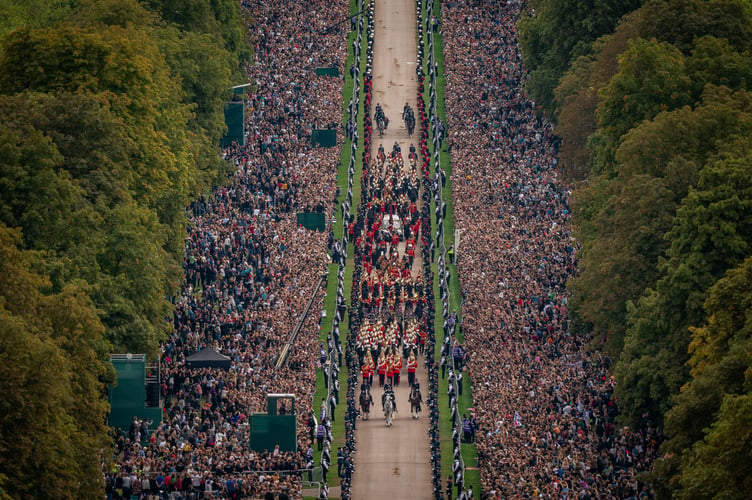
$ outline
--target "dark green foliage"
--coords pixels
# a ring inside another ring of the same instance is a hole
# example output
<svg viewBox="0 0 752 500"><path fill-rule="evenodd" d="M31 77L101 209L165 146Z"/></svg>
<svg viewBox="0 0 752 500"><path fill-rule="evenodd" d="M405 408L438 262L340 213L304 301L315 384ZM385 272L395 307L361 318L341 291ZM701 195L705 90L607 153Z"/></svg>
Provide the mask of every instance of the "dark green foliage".
<svg viewBox="0 0 752 500"><path fill-rule="evenodd" d="M171 303L165 298L178 288L186 224L184 210L188 203L222 178L227 169L216 147L224 129L222 106L241 55L247 52L238 1L179 2L170 6L210 13L208 19L164 19L155 5L135 0L0 0L0 136L0 385L6 389L0 411L0 498L96 498L102 495L100 454L107 446L105 385L115 376L107 358L111 352L143 352L154 356L170 328Z"/></svg>
<svg viewBox="0 0 752 500"><path fill-rule="evenodd" d="M659 277L658 259L668 250L671 242L663 237L670 229L678 206L698 179L701 168L727 142L752 133L752 108L749 103L750 95L744 91L731 95L727 89L709 87L701 103L694 109L687 107L659 115L653 120L644 122L626 134L615 156L619 174L613 178L606 175L599 176L575 192L578 228L583 244L580 275L569 282L578 314L593 325L598 339L603 340L608 334L607 350L615 354L620 353L626 328L626 302L637 300L644 290L654 284ZM609 289L607 295L599 291Z"/></svg>
<svg viewBox="0 0 752 500"><path fill-rule="evenodd" d="M752 48L752 24L750 24L750 12L744 1L734 0L652 0L644 5L642 19L641 36L647 39L654 38L671 44L687 56L691 53L697 39L705 36L726 39L736 51L745 51Z"/></svg>
<svg viewBox="0 0 752 500"><path fill-rule="evenodd" d="M81 25L61 25L54 28L20 30L8 36L0 62L0 134L8 135L0 165L5 196L0 201L0 221L23 229L26 246L48 252L43 271L50 274L54 290L59 290L70 280L85 279L107 327L108 338L121 350L154 352L168 325L164 320L170 305L163 298L177 287L185 228L183 208L218 178L224 168L215 147L224 129L222 106L230 81L230 56L212 34L184 32L173 26L160 26L157 17L132 0L86 1L80 6Z"/></svg>
<svg viewBox="0 0 752 500"><path fill-rule="evenodd" d="M246 60L250 53L240 15L239 3L235 0L146 0L145 3L153 10L159 13L164 20L174 24L183 31L201 34L209 34L215 37L218 36L234 62Z"/></svg>
<svg viewBox="0 0 752 500"><path fill-rule="evenodd" d="M0 407L3 417L0 421L0 474L4 476L0 484L0 497L7 495L11 498L93 498L101 496L102 487L99 454L108 441L104 422L109 407L102 397L105 382L111 379L111 369L107 363L109 347L103 340L104 329L91 302L81 290L70 284L59 294L40 295L46 281L31 270L36 254L18 249L21 240L20 233L0 225L0 379L5 389Z"/></svg>
<svg viewBox="0 0 752 500"><path fill-rule="evenodd" d="M571 63L580 56L588 54L594 41L600 37L612 32L621 17L641 6L642 0L609 0L605 1L585 0L540 0L533 3L535 8L535 16L524 18L519 22L520 42L526 67L530 70L530 79L527 86L533 98L551 117L562 103L555 103L554 90Z"/></svg>
<svg viewBox="0 0 752 500"><path fill-rule="evenodd" d="M749 382L751 347L748 334L750 257L752 253L752 154L752 94L748 89L752 76L752 37L749 2L729 0L651 0L620 23L615 33L596 42L592 54L578 58L558 84L556 95L560 111L557 129L564 138L564 171L573 181L587 180L574 189L575 229L582 244L579 275L568 282L577 319L595 334L595 342L619 358L615 370L622 422L634 426L653 425L665 430L668 437L653 477L660 492L680 498L739 498L747 496L749 477ZM543 41L539 36L532 47L540 53Z"/></svg>
<svg viewBox="0 0 752 500"><path fill-rule="evenodd" d="M560 170L567 182L577 182L582 180L593 172L593 151L599 150L597 143L604 138L595 135L597 128L597 114L599 94L619 70L618 58L628 48L630 41L637 36L640 19L639 9L622 19L613 34L602 37L593 44L592 56L582 56L576 60L559 82L555 91L560 110L557 123L556 132L562 139L562 146L560 152Z"/></svg>
<svg viewBox="0 0 752 500"><path fill-rule="evenodd" d="M690 81L686 74L683 57L679 51L669 44L636 39L619 58L619 70L606 87L602 89L598 108L599 130L609 144L617 144L623 135L644 120L652 119L660 112L679 108L692 102L690 91Z"/></svg>
<svg viewBox="0 0 752 500"><path fill-rule="evenodd" d="M0 11L2 15L0 19L0 47L2 47L2 38L7 34L18 29L29 27L37 28L48 27L56 23L71 18L76 0L0 0Z"/></svg>
<svg viewBox="0 0 752 500"><path fill-rule="evenodd" d="M628 342L616 371L627 379L647 373L640 362L659 354L664 358L662 363L649 372L654 379L662 384L663 391L653 390L651 395L622 383L616 390L625 400L654 400L660 411L654 418L659 419L671 405L671 397L677 393L686 380L687 370L685 366L690 338L690 327L701 325L704 320L703 304L710 289L726 270L737 266L750 253L749 244L752 240L752 178L749 174L750 154L740 155L736 152L723 154L704 168L696 188L684 198L666 238L671 243L661 267L663 277L657 281L656 288L643 297L633 311L630 319L631 327L627 333ZM624 416L634 421L642 407L628 404Z"/></svg>
<svg viewBox="0 0 752 500"><path fill-rule="evenodd" d="M692 330L691 355L689 362L692 378L676 398L676 403L666 416L666 430L672 438L663 445L669 458L662 466L661 473L672 478L672 485L682 498L742 498L749 486L750 428L750 404L752 351L752 258L747 258L743 263L731 270L710 289L705 306L708 321L706 325Z"/></svg>

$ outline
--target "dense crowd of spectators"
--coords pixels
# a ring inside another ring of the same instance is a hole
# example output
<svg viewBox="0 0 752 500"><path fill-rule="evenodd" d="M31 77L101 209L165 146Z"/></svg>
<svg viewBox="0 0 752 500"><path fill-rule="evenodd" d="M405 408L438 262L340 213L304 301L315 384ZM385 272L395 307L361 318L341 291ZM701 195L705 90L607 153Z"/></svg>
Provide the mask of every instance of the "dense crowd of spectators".
<svg viewBox="0 0 752 500"><path fill-rule="evenodd" d="M347 16L349 2L297 1L242 2L250 15L256 58L247 70L252 89L248 104L246 145L229 148L224 155L238 167L231 182L191 207L185 261L186 281L175 307L173 334L163 346L162 387L165 410L163 422L151 428L139 421L116 440L117 469L106 473L109 497L163 493L178 498L298 496L301 475L283 472L305 468L313 441L307 422L312 409L318 348L316 317L308 318L286 368L275 370L273 366L326 266L327 234L305 230L296 223L297 212L320 211L330 221L335 214L336 177L339 148L311 149L311 131L336 126L341 115L342 79L315 75L315 67L336 66L344 72L347 23L328 30ZM656 435L650 428L633 430L615 427L616 406L608 357L584 348L588 340L569 331L565 279L576 270L576 250L569 235L568 191L556 180L557 145L549 126L522 91L525 76L514 30L522 6L514 0L452 0L443 2L441 24L445 56L448 143L452 153L455 219L462 236L455 249L464 298L463 321L468 375L473 381L482 494L489 497L584 498L652 497L651 489L634 478L652 461ZM264 410L266 393L294 393L298 398L298 453L249 450L248 415ZM206 346L232 358L231 370L186 368L186 358ZM313 310L321 309L323 294L319 293Z"/></svg>
<svg viewBox="0 0 752 500"><path fill-rule="evenodd" d="M336 127L341 118L343 78L316 75L316 67L335 67L344 72L349 24L337 24L348 15L349 1L312 0L307 2L277 1L242 1L253 24L249 33L255 44L255 59L246 69L252 88L247 102L246 145L227 148L224 157L238 168L229 183L192 205L184 266L187 280L176 300L172 336L163 344L162 371L163 421L150 428L138 421L118 438L116 448L117 469L107 472L108 498L156 495L173 498L259 498L271 494L296 498L300 493L300 473L287 473L307 466L313 438L309 431L319 350L317 314L309 315L283 369L273 368L327 265L327 233L308 230L296 224L298 212L322 212L328 222L335 216L336 178L340 148L311 148L312 130ZM282 452L278 449L254 452L249 448L249 414L266 409L266 393L293 393L297 396L298 452ZM189 369L185 359L207 346L233 360L229 371L215 368ZM323 308L323 289L315 297L313 312ZM337 145L342 143L342 130L337 129Z"/></svg>
<svg viewBox="0 0 752 500"><path fill-rule="evenodd" d="M452 154L452 180L456 225L461 235L456 251L461 286L465 299L462 325L469 361L467 369L472 381L478 431L476 435L483 494L490 498L641 498L654 496L649 486L636 481L636 474L647 469L655 453L655 430L618 428L614 421L617 411L608 357L586 347L588 340L569 329L565 281L576 269L576 248L570 236L569 191L557 180L557 144L550 124L536 112L535 105L523 92L525 77L515 26L523 6L516 0L448 0L443 2L441 25L445 58L448 144Z"/></svg>

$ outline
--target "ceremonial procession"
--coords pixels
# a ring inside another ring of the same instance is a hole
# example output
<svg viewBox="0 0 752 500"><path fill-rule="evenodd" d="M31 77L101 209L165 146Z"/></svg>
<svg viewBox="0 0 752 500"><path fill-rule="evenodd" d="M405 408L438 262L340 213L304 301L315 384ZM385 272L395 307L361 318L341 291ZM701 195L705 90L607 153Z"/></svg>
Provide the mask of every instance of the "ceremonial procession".
<svg viewBox="0 0 752 500"><path fill-rule="evenodd" d="M632 500L750 498L750 469L751 353L752 254L752 152L752 7L740 0L164 0L5 0L0 28L0 382L6 390L0 422L0 499L215 500L503 500Z"/></svg>
<svg viewBox="0 0 752 500"><path fill-rule="evenodd" d="M420 161L415 145L410 143L405 163L399 139L395 141L389 153L380 143L367 169L363 171L362 188L364 204L359 211L358 223L353 223L353 235L358 269L362 269L355 302L360 304L360 325L355 333L358 357L362 379L361 391L368 395L360 397L368 407L375 373L380 388L384 390L382 401L390 400L396 411L396 403L392 388L400 385L404 369L407 368L409 385L413 387L419 356L423 354L427 336L427 322L432 320L425 309L426 284L423 278L423 260L420 256L421 248L428 243L421 200L422 179L426 173L419 168ZM406 104L403 113L406 131L413 110ZM383 118L383 108L377 105L373 121ZM391 415L384 409L388 424L392 423Z"/></svg>

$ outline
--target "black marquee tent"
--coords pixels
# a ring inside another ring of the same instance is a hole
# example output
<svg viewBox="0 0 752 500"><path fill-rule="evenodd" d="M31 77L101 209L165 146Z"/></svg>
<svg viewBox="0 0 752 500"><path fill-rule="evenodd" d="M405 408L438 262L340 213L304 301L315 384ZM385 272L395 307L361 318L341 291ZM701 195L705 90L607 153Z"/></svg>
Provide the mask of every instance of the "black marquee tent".
<svg viewBox="0 0 752 500"><path fill-rule="evenodd" d="M203 368L207 367L214 368L229 369L231 365L231 358L221 354L210 348L206 347L195 353L186 359L187 367L190 368Z"/></svg>

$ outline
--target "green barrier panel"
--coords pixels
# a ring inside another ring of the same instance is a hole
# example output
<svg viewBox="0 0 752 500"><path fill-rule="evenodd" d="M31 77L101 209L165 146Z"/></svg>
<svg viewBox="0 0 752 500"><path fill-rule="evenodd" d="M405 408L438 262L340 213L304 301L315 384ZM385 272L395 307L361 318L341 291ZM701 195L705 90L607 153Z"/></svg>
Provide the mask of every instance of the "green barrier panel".
<svg viewBox="0 0 752 500"><path fill-rule="evenodd" d="M228 128L227 131L220 141L220 147L228 147L234 142L241 145L245 144L244 124L245 104L241 101L235 102L226 102L224 108L225 122Z"/></svg>
<svg viewBox="0 0 752 500"><path fill-rule="evenodd" d="M156 428L162 418L162 408L147 408L145 404L146 396L145 381L146 367L144 355L133 355L130 359L121 355L113 356L111 361L117 373L117 385L109 387L109 400L111 408L107 423L112 427L127 432L134 416L144 420L153 420L152 429Z"/></svg>
<svg viewBox="0 0 752 500"><path fill-rule="evenodd" d="M311 143L313 147L332 147L336 146L336 129L316 129L312 131Z"/></svg>
<svg viewBox="0 0 752 500"><path fill-rule="evenodd" d="M274 450L275 446L279 445L280 451L285 452L289 451L297 452L297 428L295 412L295 396L291 394L267 394L267 414L252 414L250 418L251 435L250 448L255 451L261 452L265 450L270 451ZM285 412L278 408L278 403L282 400L286 401Z"/></svg>
<svg viewBox="0 0 752 500"><path fill-rule="evenodd" d="M339 75L338 67L334 66L336 67L322 67L316 68L316 74L319 76L329 76L338 77Z"/></svg>
<svg viewBox="0 0 752 500"><path fill-rule="evenodd" d="M321 232L325 231L325 220L324 213L320 212L297 213L297 222L301 225L307 229L312 230L320 231Z"/></svg>

